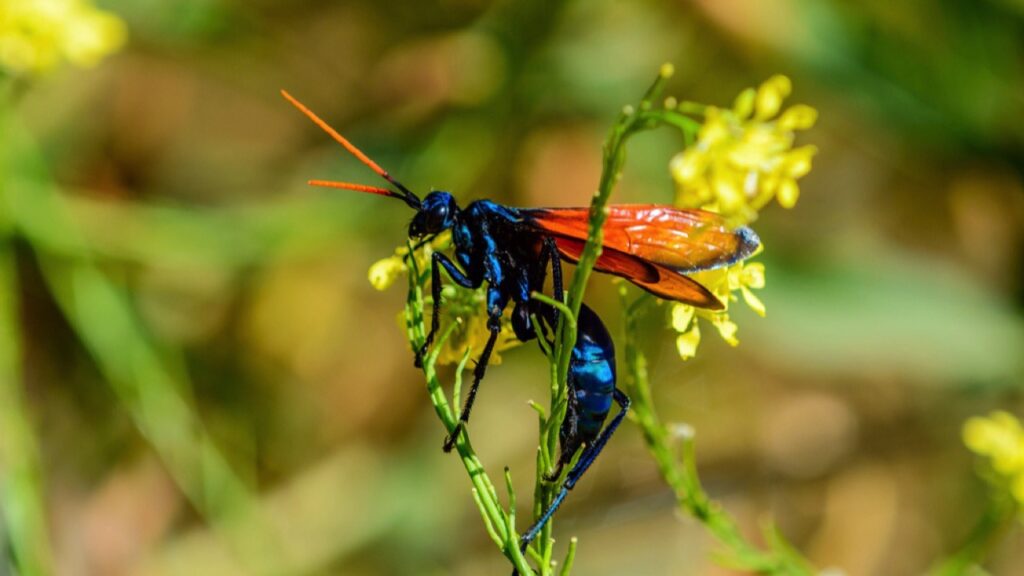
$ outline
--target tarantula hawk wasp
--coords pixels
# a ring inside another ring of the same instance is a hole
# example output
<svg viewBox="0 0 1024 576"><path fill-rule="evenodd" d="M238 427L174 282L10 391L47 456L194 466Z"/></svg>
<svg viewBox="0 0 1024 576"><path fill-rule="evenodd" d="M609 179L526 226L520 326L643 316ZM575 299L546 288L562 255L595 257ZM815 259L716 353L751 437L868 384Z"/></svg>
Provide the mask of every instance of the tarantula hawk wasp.
<svg viewBox="0 0 1024 576"><path fill-rule="evenodd" d="M451 229L455 260L440 252L432 253L431 270L432 313L430 330L421 349L416 351L416 363L419 367L440 326L441 270L459 286L473 290L487 284L486 308L489 337L478 359L457 426L446 439L443 448L450 451L468 419L501 327L502 314L510 302L514 304L510 321L517 338L524 341L543 336L544 327L533 326L533 316L554 327L558 312L530 297L533 292L542 292L550 264L555 300L562 300L561 260L579 261L588 235L588 208L514 208L484 199L460 208L449 191L433 191L421 199L285 90L282 95L350 153L395 188L386 188L338 181L309 180L311 185L369 193L400 199L416 212L408 228L409 239L422 242ZM757 236L749 227L730 228L717 213L650 204L612 205L604 227L603 249L594 270L623 277L658 297L709 309L722 309L722 304L709 290L685 274L728 266L751 255L760 244ZM577 342L572 352L569 369L569 403L560 433L560 456L554 479L581 447L586 447L551 504L520 539L523 548L535 537L606 444L629 408L629 398L617 387L613 343L600 318L584 304L577 320ZM614 400L621 411L601 430Z"/></svg>

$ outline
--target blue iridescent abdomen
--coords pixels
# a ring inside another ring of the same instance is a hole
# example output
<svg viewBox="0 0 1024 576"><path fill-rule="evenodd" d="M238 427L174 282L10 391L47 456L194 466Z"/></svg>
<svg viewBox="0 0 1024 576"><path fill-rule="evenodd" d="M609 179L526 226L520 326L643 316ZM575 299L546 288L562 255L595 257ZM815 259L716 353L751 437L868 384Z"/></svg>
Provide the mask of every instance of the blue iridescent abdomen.
<svg viewBox="0 0 1024 576"><path fill-rule="evenodd" d="M576 409L578 433L582 442L590 442L598 435L611 408L616 379L614 348L611 338L603 324L592 310L583 304L579 312L577 341L571 356L570 384L577 400Z"/></svg>

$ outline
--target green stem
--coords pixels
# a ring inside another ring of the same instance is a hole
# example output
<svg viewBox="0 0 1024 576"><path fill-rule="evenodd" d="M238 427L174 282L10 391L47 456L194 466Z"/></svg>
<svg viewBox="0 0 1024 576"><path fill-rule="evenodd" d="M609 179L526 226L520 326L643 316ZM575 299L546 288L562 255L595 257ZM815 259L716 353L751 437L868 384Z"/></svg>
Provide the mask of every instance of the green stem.
<svg viewBox="0 0 1024 576"><path fill-rule="evenodd" d="M41 468L36 440L22 388L22 376L20 333L18 318L18 283L15 259L9 242L4 238L0 242L0 343L0 507L17 572L25 576L43 576L52 572L52 555L47 527ZM1 555L0 562L7 562Z"/></svg>
<svg viewBox="0 0 1024 576"><path fill-rule="evenodd" d="M500 503L494 485L470 442L468 430L464 428L457 438L454 446L473 486L473 496L479 508L487 531L501 551L509 560L521 576L534 576L533 571L518 546L518 536L513 527L514 515L505 510ZM420 350L426 338L426 329L424 319L424 285L426 278L418 269L414 258L410 258L409 289L405 314L408 339L414 350ZM436 372L436 363L439 352L455 326L451 325L442 335L430 354L424 359L423 370L431 403L448 434L453 434L457 424L457 417L452 410ZM460 379L469 356L465 354L459 366L456 378ZM515 501L510 482L507 486L511 501Z"/></svg>
<svg viewBox="0 0 1024 576"><path fill-rule="evenodd" d="M563 565L562 569L559 573L559 576L568 576L570 573L574 564L578 541L577 537L571 537L567 553Z"/></svg>
<svg viewBox="0 0 1024 576"><path fill-rule="evenodd" d="M963 545L951 555L940 562L928 572L932 576L956 576L968 573L969 569L981 563L988 555L995 544L1001 540L1005 533L1013 524L1018 513L1019 509L1010 498L1001 497L989 498L987 508L968 536Z"/></svg>
<svg viewBox="0 0 1024 576"><path fill-rule="evenodd" d="M52 552L47 525L42 473L37 441L23 389L21 333L19 321L19 285L17 265L12 242L13 223L10 219L8 201L14 175L17 169L14 154L0 154L0 546L8 546L12 554L11 565L23 576L41 576L52 572ZM0 84L0 150L13 144L8 134L13 123L12 107L16 88L13 82L3 80ZM0 554L0 573L8 568L7 554Z"/></svg>
<svg viewBox="0 0 1024 576"><path fill-rule="evenodd" d="M626 294L624 286L620 292L626 312L625 325L625 363L627 368L625 386L633 401L632 407L634 418L640 427L646 444L653 457L664 480L674 492L679 510L701 522L728 551L729 564L741 569L761 574L808 576L815 573L807 560L801 557L776 533L768 534L770 550L763 550L746 540L734 519L718 504L709 497L703 487L696 468L694 439L691 432L682 436L681 458L674 453L672 437L655 412L650 390L646 359L636 342L638 312L643 308L641 300L626 306Z"/></svg>
<svg viewBox="0 0 1024 576"><path fill-rule="evenodd" d="M550 466L558 449L559 430L567 409L567 379L572 350L575 345L577 334L573 320L577 317L582 303L587 283L602 249L604 224L608 216L608 204L612 191L620 179L626 156L626 143L633 134L660 125L660 119L652 116L652 103L659 95L672 72L671 67L666 65L642 98L638 108L626 107L609 133L603 148L602 170L597 191L590 205L588 221L588 236L568 289L566 307L555 330L555 354L552 359L553 375L550 417L541 423L540 452L538 462ZM544 481L544 477L550 470L538 467L535 492L534 519L538 518L551 502L558 486ZM548 522L532 546L536 549L537 555L545 560L540 568L543 575L551 574L553 569L548 561L552 556L553 541L551 537L554 522Z"/></svg>

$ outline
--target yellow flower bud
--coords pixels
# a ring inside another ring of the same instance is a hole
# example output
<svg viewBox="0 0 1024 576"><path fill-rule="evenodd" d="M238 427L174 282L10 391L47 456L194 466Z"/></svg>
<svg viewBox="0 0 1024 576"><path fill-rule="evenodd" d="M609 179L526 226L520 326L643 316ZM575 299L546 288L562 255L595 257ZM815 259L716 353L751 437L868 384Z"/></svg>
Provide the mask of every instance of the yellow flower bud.
<svg viewBox="0 0 1024 576"><path fill-rule="evenodd" d="M677 303L673 305L671 316L671 324L674 330L678 332L685 332L690 326L695 314L696 310L693 306Z"/></svg>
<svg viewBox="0 0 1024 576"><path fill-rule="evenodd" d="M739 342L736 336L738 330L738 326L728 318L727 314L722 313L712 316L712 322L718 331L721 337L731 346L737 346Z"/></svg>
<svg viewBox="0 0 1024 576"><path fill-rule="evenodd" d="M691 183L700 177L707 165L707 156L691 149L675 155L670 162L669 168L672 176L677 183L684 184Z"/></svg>
<svg viewBox="0 0 1024 576"><path fill-rule="evenodd" d="M780 205L785 208L790 208L794 207L799 197L799 188L795 180L787 178L780 181L777 193L777 197Z"/></svg>
<svg viewBox="0 0 1024 576"><path fill-rule="evenodd" d="M750 118L754 109L755 100L757 93L753 88L748 88L738 95L734 102L733 111L738 120L746 120Z"/></svg>
<svg viewBox="0 0 1024 576"><path fill-rule="evenodd" d="M721 111L714 107L709 107L706 112L706 119L698 134L698 140L697 149L700 150L709 148L721 141L728 139L730 136L730 130Z"/></svg>
<svg viewBox="0 0 1024 576"><path fill-rule="evenodd" d="M784 111L778 120L779 129L787 131L804 130L811 128L816 122L818 114L817 110L807 105L799 104L791 107Z"/></svg>
<svg viewBox="0 0 1024 576"><path fill-rule="evenodd" d="M406 267L401 257L394 256L377 261L371 266L368 272L368 278L373 287L382 291L390 287L399 276L406 271Z"/></svg>
<svg viewBox="0 0 1024 576"><path fill-rule="evenodd" d="M741 186L731 180L728 176L723 174L715 178L712 182L712 191L719 201L722 211L726 213L731 213L736 211L743 205L744 197Z"/></svg>
<svg viewBox="0 0 1024 576"><path fill-rule="evenodd" d="M802 177L811 171L812 163L812 158L817 152L817 146L809 145L795 149L784 156L785 172L791 178L796 179Z"/></svg>
<svg viewBox="0 0 1024 576"><path fill-rule="evenodd" d="M678 353L683 360L687 360L695 356L700 340L700 333L698 325L695 323L690 331L680 334L676 339L676 345Z"/></svg>
<svg viewBox="0 0 1024 576"><path fill-rule="evenodd" d="M754 289L762 289L765 285L765 267L763 263L759 262L745 263L743 266L741 284Z"/></svg>
<svg viewBox="0 0 1024 576"><path fill-rule="evenodd" d="M746 286L741 286L741 293L745 301L750 308L761 317L766 317L766 307L756 294Z"/></svg>
<svg viewBox="0 0 1024 576"><path fill-rule="evenodd" d="M759 120L766 120L776 115L780 109L782 102L789 94L791 90L791 82L787 76L777 75L772 77L761 85L758 89L755 104L755 118Z"/></svg>

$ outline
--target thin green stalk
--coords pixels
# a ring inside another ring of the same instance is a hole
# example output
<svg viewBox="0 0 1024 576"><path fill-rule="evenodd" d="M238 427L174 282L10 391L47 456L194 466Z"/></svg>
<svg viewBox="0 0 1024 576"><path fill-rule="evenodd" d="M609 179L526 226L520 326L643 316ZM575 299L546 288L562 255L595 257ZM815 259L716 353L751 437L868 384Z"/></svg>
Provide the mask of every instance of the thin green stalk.
<svg viewBox="0 0 1024 576"><path fill-rule="evenodd" d="M558 449L559 430L567 409L567 378L572 351L575 345L577 334L573 320L577 317L582 303L587 283L602 249L604 224L608 216L608 204L612 191L620 179L626 156L626 143L633 134L659 125L661 120L651 115L653 102L659 95L672 72L671 66L666 65L642 98L638 108L626 107L611 130L604 144L602 170L597 190L590 205L588 221L588 236L568 289L566 303L555 331L555 355L551 358L554 367L549 418L541 421L540 453L537 463L552 466ZM534 518L538 518L551 502L558 488L557 484L545 482L544 477L551 469L538 467L535 491ZM551 537L554 522L548 522L531 546L543 561L539 568L544 576L554 573L551 564L553 541Z"/></svg>
<svg viewBox="0 0 1024 576"><path fill-rule="evenodd" d="M561 571L559 572L559 576L568 576L570 573L574 564L577 548L578 540L575 536L570 539L568 550Z"/></svg>
<svg viewBox="0 0 1024 576"><path fill-rule="evenodd" d="M519 549L518 538L514 525L514 513L507 512L500 503L494 485L470 442L468 429L464 428L457 438L454 446L473 486L473 497L480 510L486 529L494 542L522 576L533 576L534 572ZM413 350L419 350L426 339L423 287L427 280L427 274L421 274L416 265L415 258L410 258L409 288L405 312L407 335ZM457 416L452 410L436 372L436 361L444 342L450 335L455 325L451 325L444 333L423 362L423 371L429 396L436 413L449 435L454 432L458 421ZM456 378L460 379L468 357L468 353L459 365ZM515 499L511 484L507 483L510 501Z"/></svg>
<svg viewBox="0 0 1024 576"><path fill-rule="evenodd" d="M0 238L0 338L0 511L6 527L6 534L18 573L24 576L41 576L52 573L52 554L47 526L41 467L36 440L22 388L22 375L20 333L18 318L18 285L16 265L9 241ZM0 562L6 563L7 559L0 555Z"/></svg>
<svg viewBox="0 0 1024 576"><path fill-rule="evenodd" d="M673 449L674 440L655 412L651 396L646 358L636 344L637 315L643 308L641 300L626 306L626 294L624 286L620 293L626 311L624 349L626 372L625 388L633 400L632 407L633 417L642 430L645 443L655 460L663 478L674 492L679 510L701 522L727 550L726 562L733 567L761 574L796 576L809 576L815 573L808 561L800 556L776 533L770 530L765 533L770 548L764 551L746 540L734 519L717 503L708 496L703 487L696 468L694 439L691 433L681 436L681 454L677 456Z"/></svg>
<svg viewBox="0 0 1024 576"><path fill-rule="evenodd" d="M1012 498L1002 497L991 497L988 501L988 506L960 548L929 571L930 576L956 576L968 573L971 568L981 563L1014 523L1020 510L1014 503Z"/></svg>
<svg viewBox="0 0 1024 576"><path fill-rule="evenodd" d="M19 318L19 280L12 239L15 226L10 217L9 197L18 165L14 154L0 153L0 544L14 557L8 558L6 553L0 555L0 573L11 566L24 576L39 576L52 573L53 559L47 523L42 466L37 441L23 387L22 342ZM10 132L14 128L13 101L18 88L12 81L0 83L0 151L16 143Z"/></svg>
<svg viewBox="0 0 1024 576"><path fill-rule="evenodd" d="M675 105L674 109L686 114L690 114L699 116L703 116L706 114L708 107L707 105L690 101L681 101Z"/></svg>

